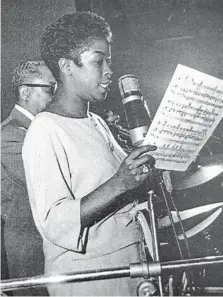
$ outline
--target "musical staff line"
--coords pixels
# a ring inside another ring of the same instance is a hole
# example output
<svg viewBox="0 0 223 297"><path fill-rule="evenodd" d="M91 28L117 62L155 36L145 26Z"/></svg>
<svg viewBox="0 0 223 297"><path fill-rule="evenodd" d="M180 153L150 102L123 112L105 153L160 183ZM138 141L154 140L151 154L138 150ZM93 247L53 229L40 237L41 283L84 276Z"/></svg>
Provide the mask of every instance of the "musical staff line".
<svg viewBox="0 0 223 297"><path fill-rule="evenodd" d="M213 126L210 124L202 123L192 120L183 118L184 115L185 117L185 115L182 111L181 116L182 117L178 116L172 115L172 118L176 120L180 121L184 123L189 123L191 124L200 126L209 128ZM163 111L161 113L166 117L170 116L167 114L169 113L167 113ZM179 112L180 114L180 111Z"/></svg>
<svg viewBox="0 0 223 297"><path fill-rule="evenodd" d="M212 133L220 121L223 115L223 81L221 80L188 67L178 64L170 83L164 95L163 99L153 120L144 141L144 144L153 144L157 145L157 150L151 153L156 159L156 167L161 169L172 170L178 170L182 171L186 170L189 165L193 160Z"/></svg>
<svg viewBox="0 0 223 297"><path fill-rule="evenodd" d="M212 106L212 107L221 109L223 106L223 104L220 104L220 105L206 101L192 96L188 96L182 92L176 92L173 90L171 90L172 93L177 96L181 96L185 98L186 100L190 100L198 103L204 104L208 106Z"/></svg>
<svg viewBox="0 0 223 297"><path fill-rule="evenodd" d="M185 109L195 111L196 115L197 113L201 114L204 113L202 114L213 116L218 116L218 114L220 114L215 112L215 108L214 107L211 111L206 108L207 109L202 109L203 105L201 104L199 108L197 107L192 106L189 102L189 104L184 104L177 102L172 101L174 100L169 99L168 101L168 105L175 106L178 108L182 109L183 110Z"/></svg>

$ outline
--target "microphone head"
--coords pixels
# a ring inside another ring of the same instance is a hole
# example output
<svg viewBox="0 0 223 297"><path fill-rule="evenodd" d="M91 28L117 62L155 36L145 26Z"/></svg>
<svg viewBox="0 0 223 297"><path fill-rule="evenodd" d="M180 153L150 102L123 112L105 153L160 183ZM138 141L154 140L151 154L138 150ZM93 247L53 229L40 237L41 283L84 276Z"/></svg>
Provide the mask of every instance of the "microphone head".
<svg viewBox="0 0 223 297"><path fill-rule="evenodd" d="M122 102L124 106L124 110L128 126L131 139L134 146L140 145L143 141L146 134L148 130L148 125L150 125L150 117L148 113L144 103L142 93L141 95L140 89L139 82L136 76L131 74L125 74L118 79L119 87L120 92L122 97Z"/></svg>
<svg viewBox="0 0 223 297"><path fill-rule="evenodd" d="M131 74L125 74L118 79L119 89L122 97L125 98L131 95L137 95L142 96L140 90L139 82L136 76Z"/></svg>

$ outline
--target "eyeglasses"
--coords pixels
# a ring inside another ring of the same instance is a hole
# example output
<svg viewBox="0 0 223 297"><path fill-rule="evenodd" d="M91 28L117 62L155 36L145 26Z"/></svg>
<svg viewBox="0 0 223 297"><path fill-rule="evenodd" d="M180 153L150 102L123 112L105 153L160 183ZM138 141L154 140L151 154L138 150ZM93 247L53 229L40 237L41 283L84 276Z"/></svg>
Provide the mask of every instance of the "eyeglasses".
<svg viewBox="0 0 223 297"><path fill-rule="evenodd" d="M31 87L46 87L50 89L50 93L53 95L55 94L56 90L56 83L54 84L49 85L51 84L38 84L26 83L21 84L23 85Z"/></svg>

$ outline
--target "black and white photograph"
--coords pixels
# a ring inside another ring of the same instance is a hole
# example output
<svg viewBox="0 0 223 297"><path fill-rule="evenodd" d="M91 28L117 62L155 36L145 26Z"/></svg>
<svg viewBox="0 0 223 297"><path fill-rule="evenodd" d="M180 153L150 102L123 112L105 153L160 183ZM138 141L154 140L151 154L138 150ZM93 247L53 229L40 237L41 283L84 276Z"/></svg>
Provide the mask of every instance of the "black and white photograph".
<svg viewBox="0 0 223 297"><path fill-rule="evenodd" d="M1 0L1 207L1 275L0 290L1 296L223 296L223 84L223 1L218 0Z"/></svg>

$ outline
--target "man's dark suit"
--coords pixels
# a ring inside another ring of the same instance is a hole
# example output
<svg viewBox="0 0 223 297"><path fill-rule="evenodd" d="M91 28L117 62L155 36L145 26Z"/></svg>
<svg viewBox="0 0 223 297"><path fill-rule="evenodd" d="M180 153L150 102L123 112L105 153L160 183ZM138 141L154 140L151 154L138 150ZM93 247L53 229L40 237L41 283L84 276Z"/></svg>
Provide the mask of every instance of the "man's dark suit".
<svg viewBox="0 0 223 297"><path fill-rule="evenodd" d="M44 273L44 258L42 248L42 239L35 226L33 219L28 197L24 170L22 158L22 148L25 135L30 123L32 121L15 108L14 108L8 118L2 123L1 144L1 204L2 216L5 222L4 232L5 248L7 256L10 278L29 277L39 275ZM15 295L44 296L48 295L46 288L31 288L24 290L18 290L13 292Z"/></svg>

